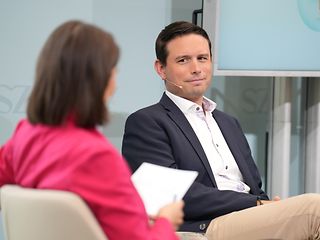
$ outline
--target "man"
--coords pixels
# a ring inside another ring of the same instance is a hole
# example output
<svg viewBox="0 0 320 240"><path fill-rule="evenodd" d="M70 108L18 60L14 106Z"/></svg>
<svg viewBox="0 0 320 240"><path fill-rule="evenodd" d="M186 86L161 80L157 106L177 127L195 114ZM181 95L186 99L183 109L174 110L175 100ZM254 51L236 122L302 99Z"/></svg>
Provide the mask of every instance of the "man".
<svg viewBox="0 0 320 240"><path fill-rule="evenodd" d="M320 196L313 194L303 195L285 200L275 202L278 198L270 201L261 187L261 180L260 175L252 157L249 146L237 120L216 109L216 104L203 96L210 85L212 72L212 64L211 43L207 34L202 28L187 22L176 22L167 26L159 35L156 41L156 54L155 69L160 77L165 81L166 90L159 103L140 110L129 116L126 122L122 152L134 172L142 163L147 162L173 168L198 171L199 175L185 196L185 222L179 230L184 231L206 232L208 239L270 239L274 238L299 239L318 239L320 235Z"/></svg>

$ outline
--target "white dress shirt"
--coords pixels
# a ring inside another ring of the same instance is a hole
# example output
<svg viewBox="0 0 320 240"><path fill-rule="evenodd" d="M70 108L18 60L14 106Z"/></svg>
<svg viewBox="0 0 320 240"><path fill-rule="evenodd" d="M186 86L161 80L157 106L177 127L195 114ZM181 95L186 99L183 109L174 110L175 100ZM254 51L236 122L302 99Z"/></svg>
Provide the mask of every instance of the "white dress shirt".
<svg viewBox="0 0 320 240"><path fill-rule="evenodd" d="M250 191L250 187L243 182L243 177L233 156L229 148L217 123L213 117L212 113L216 107L216 103L205 97L203 99L202 107L193 102L175 95L166 90L166 95L173 101L184 114L197 136L201 144L206 155L213 173L219 190L230 190L247 193Z"/></svg>

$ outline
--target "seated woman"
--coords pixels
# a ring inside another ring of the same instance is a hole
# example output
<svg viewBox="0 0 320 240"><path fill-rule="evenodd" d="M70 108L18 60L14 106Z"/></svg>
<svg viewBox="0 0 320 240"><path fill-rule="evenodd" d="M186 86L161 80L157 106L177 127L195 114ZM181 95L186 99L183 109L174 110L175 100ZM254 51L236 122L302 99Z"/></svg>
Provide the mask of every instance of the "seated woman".
<svg viewBox="0 0 320 240"><path fill-rule="evenodd" d="M143 203L130 179L131 173L123 158L104 136L96 130L96 126L106 123L108 114L105 104L114 91L116 82L116 68L119 52L117 45L110 34L95 26L78 21L69 21L58 27L49 37L42 50L37 63L35 82L27 107L27 120L22 120L18 125L12 137L0 150L0 186L7 184L15 184L30 188L67 190L76 193L84 199L98 220L109 240L162 239L169 240L178 238L174 231L183 221L183 201L170 204L161 209L151 224L145 210Z"/></svg>

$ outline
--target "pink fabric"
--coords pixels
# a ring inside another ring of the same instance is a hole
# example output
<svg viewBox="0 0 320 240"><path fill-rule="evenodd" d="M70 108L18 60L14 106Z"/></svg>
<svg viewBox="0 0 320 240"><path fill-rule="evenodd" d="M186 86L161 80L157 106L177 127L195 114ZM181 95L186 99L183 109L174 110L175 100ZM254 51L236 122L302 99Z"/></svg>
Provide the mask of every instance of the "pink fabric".
<svg viewBox="0 0 320 240"><path fill-rule="evenodd" d="M159 218L151 227L148 223L148 218L141 200L130 179L130 171L123 158L113 146L95 129L84 129L76 127L72 122L68 122L65 126L53 127L42 125L31 125L26 119L19 123L13 136L0 150L0 187L4 184L16 184L26 187L33 188L66 190L77 193L85 200L95 215L110 240L134 239L164 239L168 240L178 239L170 223L165 218Z"/></svg>

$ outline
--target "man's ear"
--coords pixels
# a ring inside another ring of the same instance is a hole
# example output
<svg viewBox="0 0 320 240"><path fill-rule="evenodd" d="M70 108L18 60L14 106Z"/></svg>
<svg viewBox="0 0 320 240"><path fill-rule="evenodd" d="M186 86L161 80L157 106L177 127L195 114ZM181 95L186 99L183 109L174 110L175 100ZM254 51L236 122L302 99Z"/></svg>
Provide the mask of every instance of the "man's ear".
<svg viewBox="0 0 320 240"><path fill-rule="evenodd" d="M166 75L165 66L158 60L160 59L157 59L154 64L154 67L159 76L164 80L166 80Z"/></svg>

